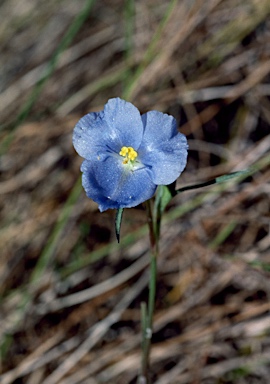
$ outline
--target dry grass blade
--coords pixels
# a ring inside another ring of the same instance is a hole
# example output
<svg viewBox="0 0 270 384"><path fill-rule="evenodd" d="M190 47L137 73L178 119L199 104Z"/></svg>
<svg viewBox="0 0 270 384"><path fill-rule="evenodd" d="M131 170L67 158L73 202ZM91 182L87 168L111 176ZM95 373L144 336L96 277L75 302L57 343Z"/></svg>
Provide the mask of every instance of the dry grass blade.
<svg viewBox="0 0 270 384"><path fill-rule="evenodd" d="M82 343L77 350L70 355L53 373L44 380L44 384L55 384L68 372L96 345L107 332L112 325L119 320L123 312L145 287L148 282L148 273L145 273L128 291L121 300L116 306L114 310L105 318L94 326L89 335Z"/></svg>

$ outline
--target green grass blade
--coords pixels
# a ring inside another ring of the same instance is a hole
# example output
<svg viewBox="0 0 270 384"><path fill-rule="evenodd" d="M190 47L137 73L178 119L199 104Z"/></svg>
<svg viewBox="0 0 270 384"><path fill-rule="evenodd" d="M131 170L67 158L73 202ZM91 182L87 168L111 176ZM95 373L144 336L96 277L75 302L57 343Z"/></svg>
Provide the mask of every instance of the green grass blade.
<svg viewBox="0 0 270 384"><path fill-rule="evenodd" d="M81 177L79 177L70 194L60 214L59 218L51 235L47 242L46 246L41 254L33 272L30 278L30 283L33 283L38 280L43 273L49 263L56 248L59 240L62 235L64 231L65 226L70 216L72 210L82 190L81 181Z"/></svg>
<svg viewBox="0 0 270 384"><path fill-rule="evenodd" d="M174 9L178 2L177 0L172 0L169 4L161 21L156 32L153 37L152 40L147 49L141 63L136 70L130 83L124 91L123 94L123 98L126 100L130 100L133 92L140 77L143 73L144 70L153 58L157 44L161 36L163 31L167 24L172 14Z"/></svg>

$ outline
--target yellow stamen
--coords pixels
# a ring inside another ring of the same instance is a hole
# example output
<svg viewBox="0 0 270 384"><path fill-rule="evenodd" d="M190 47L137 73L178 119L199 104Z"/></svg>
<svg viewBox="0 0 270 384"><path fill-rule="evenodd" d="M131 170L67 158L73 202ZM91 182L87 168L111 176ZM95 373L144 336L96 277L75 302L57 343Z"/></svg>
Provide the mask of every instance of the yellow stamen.
<svg viewBox="0 0 270 384"><path fill-rule="evenodd" d="M118 153L122 156L125 157L126 156L128 152L128 148L124 146L125 147L122 147L120 152Z"/></svg>
<svg viewBox="0 0 270 384"><path fill-rule="evenodd" d="M122 150L118 153L122 156L125 157L123 164L127 164L130 161L134 161L137 157L138 155L136 151L131 147L126 147L124 146L120 149Z"/></svg>

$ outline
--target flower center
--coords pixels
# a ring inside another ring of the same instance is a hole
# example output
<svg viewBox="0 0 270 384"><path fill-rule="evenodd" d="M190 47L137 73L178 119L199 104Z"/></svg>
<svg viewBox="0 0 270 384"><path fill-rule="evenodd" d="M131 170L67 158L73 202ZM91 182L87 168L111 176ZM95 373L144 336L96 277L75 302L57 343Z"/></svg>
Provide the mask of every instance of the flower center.
<svg viewBox="0 0 270 384"><path fill-rule="evenodd" d="M131 147L127 147L123 146L120 151L119 154L124 157L123 164L126 164L130 162L133 163L137 157L138 155L136 151Z"/></svg>

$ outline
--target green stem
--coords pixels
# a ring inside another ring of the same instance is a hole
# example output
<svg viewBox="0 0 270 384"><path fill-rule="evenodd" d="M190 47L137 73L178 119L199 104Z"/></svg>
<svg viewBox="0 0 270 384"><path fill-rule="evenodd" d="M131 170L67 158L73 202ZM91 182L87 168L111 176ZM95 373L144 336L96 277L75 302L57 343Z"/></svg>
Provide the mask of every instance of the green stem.
<svg viewBox="0 0 270 384"><path fill-rule="evenodd" d="M148 305L146 309L144 303L142 306L142 360L141 375L139 378L138 383L149 383L149 362L151 347L151 342L153 327L153 318L155 306L156 291L157 269L158 243L158 237L156 231L156 223L153 219L152 208L152 201L147 201L146 204L148 220L150 240L151 245L150 276L149 282Z"/></svg>

